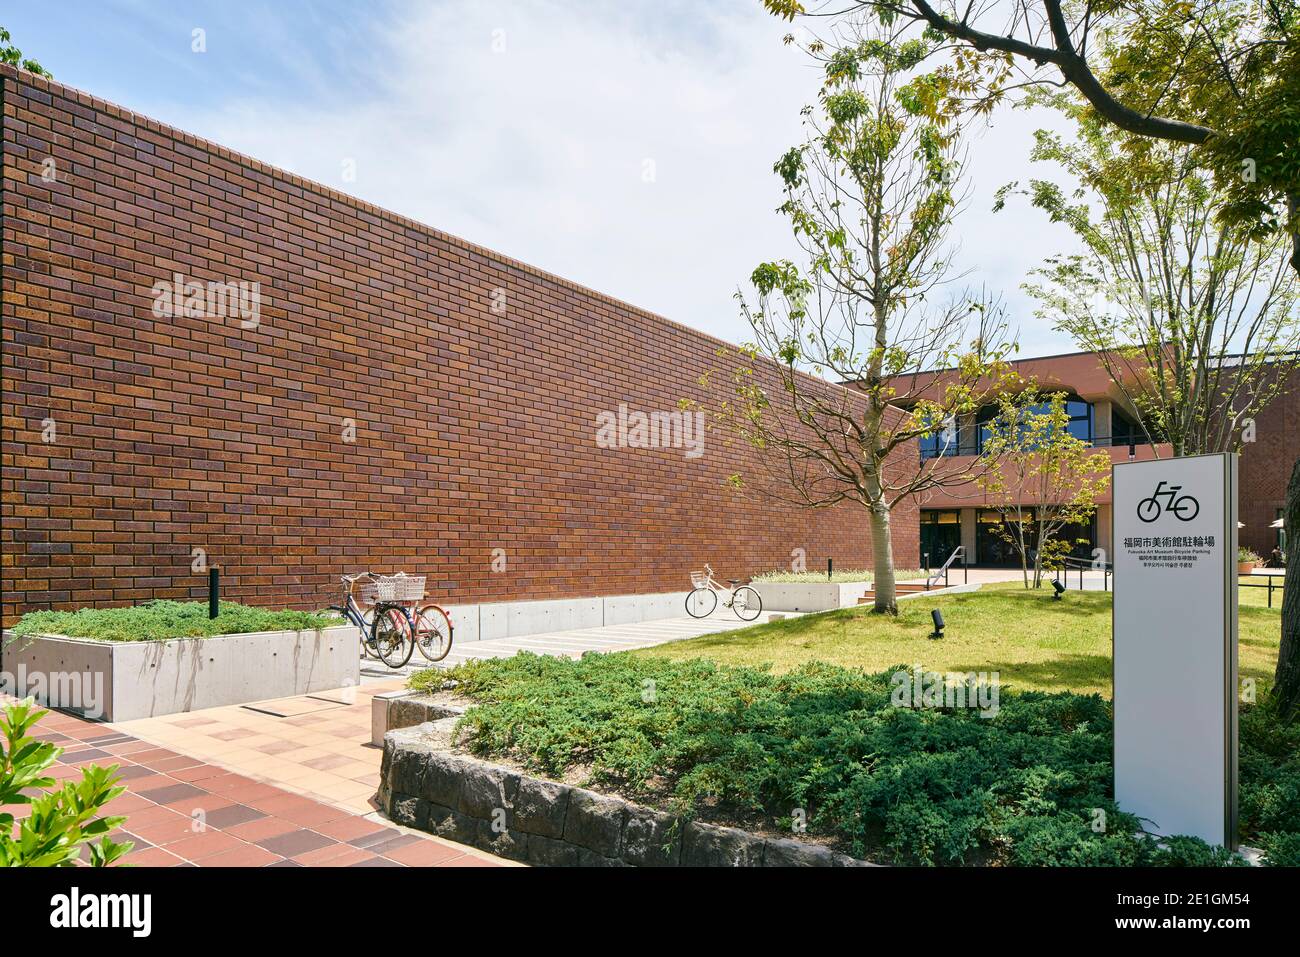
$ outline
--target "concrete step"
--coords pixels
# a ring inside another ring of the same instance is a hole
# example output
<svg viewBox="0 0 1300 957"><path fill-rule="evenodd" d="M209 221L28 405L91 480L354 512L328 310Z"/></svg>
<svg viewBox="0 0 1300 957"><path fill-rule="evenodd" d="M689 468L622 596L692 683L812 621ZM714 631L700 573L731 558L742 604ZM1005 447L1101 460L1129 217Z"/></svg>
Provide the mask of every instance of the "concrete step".
<svg viewBox="0 0 1300 957"><path fill-rule="evenodd" d="M896 583L895 589L896 595L913 594L927 591L924 581L915 582L909 581ZM874 603L874 589L868 589L858 601L858 605Z"/></svg>

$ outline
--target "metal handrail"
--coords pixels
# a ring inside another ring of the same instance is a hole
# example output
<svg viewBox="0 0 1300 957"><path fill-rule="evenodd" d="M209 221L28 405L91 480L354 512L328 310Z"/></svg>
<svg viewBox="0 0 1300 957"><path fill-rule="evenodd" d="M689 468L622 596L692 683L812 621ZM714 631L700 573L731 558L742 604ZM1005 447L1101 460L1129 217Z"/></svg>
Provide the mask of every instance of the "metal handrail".
<svg viewBox="0 0 1300 957"><path fill-rule="evenodd" d="M1109 591L1109 579L1113 572L1113 564L1078 558L1068 555L1060 557L1068 581L1068 570L1073 566L1079 570L1079 586L1081 591L1083 587L1083 574L1085 570L1101 570L1103 574L1103 591ZM1057 569L1055 576L1056 581L1061 581L1062 569Z"/></svg>
<svg viewBox="0 0 1300 957"><path fill-rule="evenodd" d="M969 568L964 561L964 545L959 545L952 553L942 566L926 579L925 587L927 591L931 588L932 584L937 582L941 576L945 583L945 587L948 587L948 570L958 557L963 557L963 568ZM968 570L965 577L968 583Z"/></svg>
<svg viewBox="0 0 1300 957"><path fill-rule="evenodd" d="M1255 576L1268 578L1268 584L1245 581L1241 579L1250 577L1250 574L1244 575L1238 573L1238 587L1267 588L1267 600L1269 609L1273 607L1273 590L1283 591L1285 586L1285 575L1279 575Z"/></svg>

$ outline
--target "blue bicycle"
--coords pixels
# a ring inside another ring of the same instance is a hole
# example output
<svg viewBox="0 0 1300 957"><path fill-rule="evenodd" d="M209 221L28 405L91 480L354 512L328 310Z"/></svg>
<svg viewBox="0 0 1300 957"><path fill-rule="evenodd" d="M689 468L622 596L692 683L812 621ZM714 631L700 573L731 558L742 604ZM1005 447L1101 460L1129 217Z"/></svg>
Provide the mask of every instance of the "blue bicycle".
<svg viewBox="0 0 1300 957"><path fill-rule="evenodd" d="M423 597L425 576L381 576L366 572L355 576L340 576L344 586L342 604L328 606L332 610L340 613L359 630L363 655L377 658L390 668L398 669L406 665L411 657L416 643L414 637L419 631L414 615L419 613L407 605ZM354 593L360 581L364 589L360 603ZM365 602L369 607L363 609L361 602Z"/></svg>

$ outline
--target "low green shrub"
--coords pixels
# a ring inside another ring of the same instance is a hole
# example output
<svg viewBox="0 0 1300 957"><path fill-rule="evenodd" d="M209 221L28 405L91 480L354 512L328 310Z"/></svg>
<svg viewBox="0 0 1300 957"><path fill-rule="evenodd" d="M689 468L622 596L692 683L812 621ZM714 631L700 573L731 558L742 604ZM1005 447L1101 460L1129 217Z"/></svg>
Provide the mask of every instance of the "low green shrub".
<svg viewBox="0 0 1300 957"><path fill-rule="evenodd" d="M1259 845L1264 852L1264 862L1266 866L1289 867L1300 867L1300 832L1271 832L1260 835Z"/></svg>
<svg viewBox="0 0 1300 957"><path fill-rule="evenodd" d="M1243 835L1261 834L1286 835L1300 834L1300 720L1287 722L1279 719L1274 699L1264 698L1259 704L1242 708L1239 730L1239 789L1238 812ZM1277 838L1279 848L1290 847L1293 854L1297 846L1293 839Z"/></svg>
<svg viewBox="0 0 1300 957"><path fill-rule="evenodd" d="M220 602L218 618L209 620L207 603L154 600L133 607L29 612L21 618L11 631L17 636L48 634L102 640L127 641L148 641L245 633L262 631L313 630L343 623L337 616L290 610L272 610L242 605L232 602Z"/></svg>
<svg viewBox="0 0 1300 957"><path fill-rule="evenodd" d="M1195 838L1139 838L1140 822L1112 800L1112 719L1109 703L1098 695L1001 691L999 708L992 718L967 709L914 709L891 706L891 676L898 668L874 674L817 663L780 675L749 667L720 667L704 659L679 662L622 654L585 656L578 661L522 654L513 658L469 662L449 672L422 672L412 677L411 687L434 690L449 676L475 704L459 723L475 753L509 758L552 778L580 768L590 784L681 813L786 827L801 813L809 833L836 839L850 852L903 863L1113 866L1238 864L1240 860ZM1253 794L1250 819L1288 833L1300 826L1300 802L1278 774L1278 753L1294 745L1261 715L1243 723L1243 794ZM1292 846L1283 840L1276 845L1284 856Z"/></svg>
<svg viewBox="0 0 1300 957"><path fill-rule="evenodd" d="M132 849L133 842L116 843L107 836L126 820L122 817L99 816L102 809L125 789L116 784L116 765L106 768L95 766L82 767L80 781L66 781L56 790L55 780L46 774L63 749L31 737L28 732L48 711L36 710L30 699L5 705L0 713L0 807L31 804L31 812L20 821L9 811L0 810L0 867L35 867L76 866L83 847L88 847L90 866L108 866ZM41 789L47 793L34 795L25 792Z"/></svg>

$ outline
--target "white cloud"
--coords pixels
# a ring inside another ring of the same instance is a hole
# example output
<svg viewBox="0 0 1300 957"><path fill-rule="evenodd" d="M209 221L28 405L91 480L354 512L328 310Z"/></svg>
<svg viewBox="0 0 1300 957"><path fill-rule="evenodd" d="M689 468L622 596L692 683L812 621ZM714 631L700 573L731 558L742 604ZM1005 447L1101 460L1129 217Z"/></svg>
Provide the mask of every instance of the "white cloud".
<svg viewBox="0 0 1300 957"><path fill-rule="evenodd" d="M801 137L799 109L816 96L818 72L797 50L780 42L790 27L765 14L755 0L711 4L528 4L455 0L435 6L410 3L386 25L371 23L338 81L319 81L319 63L299 66L305 97L252 95L200 112L188 108L181 124L218 142L731 341L747 337L732 296L758 262L796 253L785 222L773 210L782 198L771 164ZM963 266L973 269L970 281L1007 295L1028 353L1067 350L1070 345L1035 321L1018 287L1028 268L1069 238L1024 204L992 216L992 192L1009 178L1026 178L1031 118L999 114L998 126L972 145L972 171L977 186L968 215L959 224ZM282 48L286 58L310 57L302 41ZM356 182L342 181L346 159L356 160Z"/></svg>

